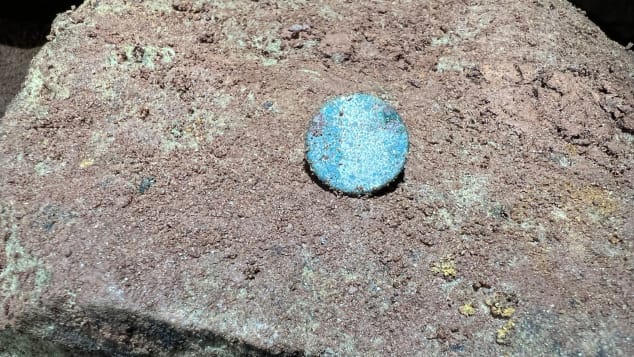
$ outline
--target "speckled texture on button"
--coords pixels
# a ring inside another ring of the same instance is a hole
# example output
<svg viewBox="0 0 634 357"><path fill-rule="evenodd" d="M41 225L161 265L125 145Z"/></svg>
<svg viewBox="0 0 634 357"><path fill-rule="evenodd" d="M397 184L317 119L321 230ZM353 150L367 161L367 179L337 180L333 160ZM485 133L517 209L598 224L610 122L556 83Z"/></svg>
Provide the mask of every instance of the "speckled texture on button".
<svg viewBox="0 0 634 357"><path fill-rule="evenodd" d="M306 158L313 172L319 180L334 190L353 195L369 194L379 190L395 180L404 168L409 145L408 134L402 119L393 107L373 95L357 93L351 95L337 97L327 102L311 121L306 137Z"/></svg>

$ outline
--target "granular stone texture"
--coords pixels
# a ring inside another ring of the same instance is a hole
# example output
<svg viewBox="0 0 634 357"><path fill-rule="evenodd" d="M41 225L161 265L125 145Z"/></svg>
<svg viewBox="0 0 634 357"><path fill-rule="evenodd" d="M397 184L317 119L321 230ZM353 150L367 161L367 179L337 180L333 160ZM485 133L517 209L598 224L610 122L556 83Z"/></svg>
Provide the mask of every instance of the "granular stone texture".
<svg viewBox="0 0 634 357"><path fill-rule="evenodd" d="M0 356L229 356L233 355L388 356L478 355L491 356L633 356L634 236L634 53L609 39L581 13L564 0L310 1L87 0L77 9L57 16L47 43L33 59L23 87L0 120ZM371 94L394 106L408 129L410 143L404 175L389 193L368 198L339 195L316 185L304 160L305 131L313 112L331 97L358 92Z"/></svg>

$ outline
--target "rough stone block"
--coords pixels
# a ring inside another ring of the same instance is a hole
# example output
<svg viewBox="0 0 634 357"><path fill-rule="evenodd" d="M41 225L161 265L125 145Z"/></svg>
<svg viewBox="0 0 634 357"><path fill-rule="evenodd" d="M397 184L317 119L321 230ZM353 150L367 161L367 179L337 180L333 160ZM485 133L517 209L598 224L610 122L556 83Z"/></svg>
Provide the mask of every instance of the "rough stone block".
<svg viewBox="0 0 634 357"><path fill-rule="evenodd" d="M47 43L35 57L21 91L0 120L0 356L153 356L308 355L312 356L553 355L631 356L634 319L631 307L634 197L632 110L634 99L634 60L632 52L605 37L585 16L564 0L398 1L156 1L86 0L78 9L58 15ZM326 99L353 92L371 93L394 105L409 130L410 148L402 179L390 192L370 198L336 195L313 182L304 163L304 134L312 117Z"/></svg>

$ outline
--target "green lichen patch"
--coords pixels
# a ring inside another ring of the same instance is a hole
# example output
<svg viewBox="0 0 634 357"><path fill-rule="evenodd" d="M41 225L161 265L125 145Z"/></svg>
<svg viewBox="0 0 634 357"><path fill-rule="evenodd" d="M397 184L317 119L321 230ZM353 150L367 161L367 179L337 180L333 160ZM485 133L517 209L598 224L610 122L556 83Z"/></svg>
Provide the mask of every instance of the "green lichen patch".
<svg viewBox="0 0 634 357"><path fill-rule="evenodd" d="M484 29L488 28L495 18L493 14L483 11L483 6L475 5L465 8L471 15L476 17L479 21L475 22L467 21L467 16L463 17L457 22L453 28L447 29L446 33L439 37L433 38L431 42L432 46L447 46L456 47L465 41L475 38L482 33Z"/></svg>
<svg viewBox="0 0 634 357"><path fill-rule="evenodd" d="M66 165L66 163L62 161L52 159L48 157L43 160L36 163L33 167L34 172L39 176L46 176L59 171L63 170Z"/></svg>
<svg viewBox="0 0 634 357"><path fill-rule="evenodd" d="M461 187L457 190L452 192L456 202L460 207L467 208L478 205L484 204L487 199L488 194L487 190L488 178L484 176L466 175L460 178Z"/></svg>
<svg viewBox="0 0 634 357"><path fill-rule="evenodd" d="M450 56L443 56L445 57L440 57L436 65L436 72L440 73L445 72L464 72L465 68L472 67L474 64L459 58L454 57Z"/></svg>
<svg viewBox="0 0 634 357"><path fill-rule="evenodd" d="M4 257L4 263L0 271L0 306L5 306L8 301L15 299L23 301L36 302L50 279L50 273L37 258L30 256L24 246L20 243L19 234L19 226L15 220L11 205L10 203L0 203L0 236L4 236L4 243L0 243L0 252Z"/></svg>
<svg viewBox="0 0 634 357"><path fill-rule="evenodd" d="M162 149L167 152L177 149L188 149L197 150L203 145L212 142L214 138L223 134L225 129L229 128L228 120L223 116L207 110L196 110L183 120L173 120L170 124L166 125L162 139Z"/></svg>
<svg viewBox="0 0 634 357"><path fill-rule="evenodd" d="M23 110L32 113L34 117L39 119L46 118L49 114L48 106L44 104L47 100L65 100L71 97L71 91L65 83L64 77L68 75L69 69L64 66L63 62L57 62L55 61L55 65L43 66L35 66L30 67L21 91L16 96L7 109L10 111L16 111ZM50 47L45 46L35 57L34 62L54 62L51 59L57 56Z"/></svg>
<svg viewBox="0 0 634 357"><path fill-rule="evenodd" d="M34 169L39 176L45 176L49 174L53 171L49 164L47 162L43 161L42 162L38 162L34 167Z"/></svg>

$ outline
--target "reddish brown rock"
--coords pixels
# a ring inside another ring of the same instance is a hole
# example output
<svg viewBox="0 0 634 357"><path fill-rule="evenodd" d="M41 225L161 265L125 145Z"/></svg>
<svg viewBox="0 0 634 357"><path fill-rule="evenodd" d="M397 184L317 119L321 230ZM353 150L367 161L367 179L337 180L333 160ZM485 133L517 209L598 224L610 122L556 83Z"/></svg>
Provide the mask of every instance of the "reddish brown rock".
<svg viewBox="0 0 634 357"><path fill-rule="evenodd" d="M48 42L33 60L24 87L0 121L0 355L153 355L299 355L348 356L387 355L633 355L632 270L634 197L632 111L634 100L634 58L564 0L348 2L333 1L159 1L87 0L80 8L57 17ZM402 181L381 195L365 199L337 196L314 183L303 164L304 133L314 112L331 96L360 91L376 94L396 107L409 128L411 149ZM496 297L512 296L512 304L501 300L499 313L490 312ZM288 29L297 23L310 27L290 37ZM323 53L344 53L343 58Z"/></svg>

